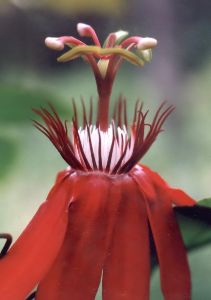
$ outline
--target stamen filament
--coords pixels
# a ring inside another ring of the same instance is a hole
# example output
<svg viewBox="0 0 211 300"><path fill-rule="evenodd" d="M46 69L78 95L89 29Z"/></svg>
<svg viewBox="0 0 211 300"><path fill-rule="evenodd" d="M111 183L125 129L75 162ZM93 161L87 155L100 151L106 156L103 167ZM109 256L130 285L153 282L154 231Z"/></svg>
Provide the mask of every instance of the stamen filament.
<svg viewBox="0 0 211 300"><path fill-rule="evenodd" d="M121 95L117 105L119 109L114 109L115 118L106 130L103 131L97 120L95 125L88 122L86 108L83 99L80 101L84 111L83 115L84 125L80 129L78 126L78 120L76 107L73 100L74 114L72 124L72 136L69 136L67 121L62 123L54 108L51 106L52 113L47 111L46 109L34 110L45 122L45 126L34 120L34 125L51 140L62 156L71 167L76 170L87 171L93 171L97 170L111 174L120 174L129 172L148 150L158 135L162 130L162 125L174 108L172 105L164 109L165 102L160 105L150 125L146 120L149 111L143 112L143 104L136 103L134 114L134 122L128 129L123 122L123 118L127 118L125 98L123 100ZM91 99L90 102L90 111L92 111L91 106ZM100 102L99 106L102 107Z"/></svg>

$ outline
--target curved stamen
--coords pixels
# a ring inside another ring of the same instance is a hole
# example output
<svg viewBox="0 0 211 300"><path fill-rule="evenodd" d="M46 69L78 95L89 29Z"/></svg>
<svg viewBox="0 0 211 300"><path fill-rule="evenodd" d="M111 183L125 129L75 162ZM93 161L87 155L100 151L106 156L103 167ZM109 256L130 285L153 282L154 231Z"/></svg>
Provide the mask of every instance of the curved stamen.
<svg viewBox="0 0 211 300"><path fill-rule="evenodd" d="M164 109L165 102L163 102L158 109L154 117L153 121L147 134L145 138L143 138L143 134L144 129L146 125L148 126L150 125L144 122L146 121L143 121L139 124L138 129L135 129L137 135L135 140L134 149L133 153L130 159L121 167L120 171L124 173L125 172L129 172L133 167L146 153L149 149L156 138L161 131L162 126L167 117L168 117L175 108L174 106L170 106L168 107L162 112L163 107ZM143 115L142 120L145 120L146 115L147 114ZM141 133L142 132L141 136L142 136L141 140L140 138L139 140L139 133Z"/></svg>
<svg viewBox="0 0 211 300"><path fill-rule="evenodd" d="M90 100L90 104L89 115L89 124L92 124L93 116L93 99L91 96Z"/></svg>
<svg viewBox="0 0 211 300"><path fill-rule="evenodd" d="M79 156L82 157L83 161L83 162L86 166L87 170L90 171L92 170L91 165L89 163L85 153L82 145L81 140L78 129L74 123L73 121L74 132L76 137L75 142L75 146L76 146L79 153Z"/></svg>
<svg viewBox="0 0 211 300"><path fill-rule="evenodd" d="M53 115L45 109L39 109L41 110L33 109L34 112L40 116L43 120L46 126L46 127L41 124L35 120L33 120L34 124L35 127L45 135L47 136L57 149L66 162L75 169L84 170L84 169L80 162L76 157L74 151L73 145L68 136L68 134L66 130L66 125L62 123L57 114L55 114L55 110L53 111Z"/></svg>
<svg viewBox="0 0 211 300"><path fill-rule="evenodd" d="M80 35L80 36L85 37L91 37L96 45L100 47L101 47L101 45L96 33L94 29L89 25L82 23L78 23L77 26L77 30Z"/></svg>
<svg viewBox="0 0 211 300"><path fill-rule="evenodd" d="M120 44L123 48L127 48L133 46L131 47L135 46L140 50L152 49L153 48L157 46L157 41L156 39L147 37L133 36L134 37L130 37L125 40Z"/></svg>
<svg viewBox="0 0 211 300"><path fill-rule="evenodd" d="M111 174L116 174L118 172L123 160L125 157L129 144L130 138L129 138L126 143L125 146L125 147L118 161L111 172Z"/></svg>
<svg viewBox="0 0 211 300"><path fill-rule="evenodd" d="M87 125L87 117L85 105L83 97L82 96L80 97L81 103L83 114L83 127L84 129Z"/></svg>
<svg viewBox="0 0 211 300"><path fill-rule="evenodd" d="M117 45L120 45L123 40L127 37L129 33L127 31L119 30L120 31L110 33L104 43L103 47L105 48L109 47L113 47Z"/></svg>
<svg viewBox="0 0 211 300"><path fill-rule="evenodd" d="M119 48L101 48L97 46L85 46L81 45L83 46L77 46L68 51L62 55L57 59L60 62L67 62L76 58L80 56L91 54L94 55L99 58L105 58L105 56L110 55L117 55L121 56L133 64L137 65L142 67L144 64L143 60L138 56L132 52L129 51L125 49Z"/></svg>
<svg viewBox="0 0 211 300"><path fill-rule="evenodd" d="M123 106L124 120L124 125L127 129L128 127L127 112L127 105L126 98L124 98L123 101Z"/></svg>
<svg viewBox="0 0 211 300"><path fill-rule="evenodd" d="M72 104L74 116L73 119L77 127L78 127L78 119L77 106L76 106L74 98L72 98Z"/></svg>

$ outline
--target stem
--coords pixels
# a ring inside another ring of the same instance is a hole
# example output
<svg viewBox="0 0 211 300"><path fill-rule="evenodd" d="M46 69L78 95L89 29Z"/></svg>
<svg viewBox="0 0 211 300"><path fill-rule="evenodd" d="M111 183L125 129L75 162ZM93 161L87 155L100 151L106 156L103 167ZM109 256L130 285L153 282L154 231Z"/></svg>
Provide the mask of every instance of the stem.
<svg viewBox="0 0 211 300"><path fill-rule="evenodd" d="M110 98L111 96L113 82L113 78L107 78L107 76L104 78L96 76L95 75L97 87L99 97L98 104L98 124L101 130L105 131L108 129L109 115Z"/></svg>

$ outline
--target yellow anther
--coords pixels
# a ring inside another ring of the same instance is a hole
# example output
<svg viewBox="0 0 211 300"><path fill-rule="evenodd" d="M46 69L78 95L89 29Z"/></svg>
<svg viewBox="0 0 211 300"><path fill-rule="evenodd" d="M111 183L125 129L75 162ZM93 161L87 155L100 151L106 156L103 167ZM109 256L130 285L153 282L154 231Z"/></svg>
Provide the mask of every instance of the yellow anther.
<svg viewBox="0 0 211 300"><path fill-rule="evenodd" d="M77 46L72 49L68 51L58 58L59 63L60 62L66 62L74 59L78 57L86 55L93 54L97 56L102 56L116 55L120 56L127 60L133 64L137 65L142 67L144 64L144 60L139 57L139 56L128 50L116 47L112 48L101 48L97 46Z"/></svg>

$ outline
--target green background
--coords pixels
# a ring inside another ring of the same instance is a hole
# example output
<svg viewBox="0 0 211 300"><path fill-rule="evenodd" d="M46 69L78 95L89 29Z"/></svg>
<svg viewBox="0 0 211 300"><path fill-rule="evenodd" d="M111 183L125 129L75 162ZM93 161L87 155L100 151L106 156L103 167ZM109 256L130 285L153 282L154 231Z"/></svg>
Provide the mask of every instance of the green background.
<svg viewBox="0 0 211 300"><path fill-rule="evenodd" d="M63 65L56 64L56 54L44 47L43 40L45 36L51 35L76 34L75 26L78 21L87 22L94 25L102 40L111 31L122 29L129 30L134 35L139 34L156 36L159 40L158 49L154 50L153 61L142 69L138 69L126 63L121 69L114 87L112 105L120 92L126 95L130 114L138 96L150 110L152 115L158 106L164 99L176 106L176 110L169 118L165 125L165 132L161 134L142 162L158 172L173 186L181 188L197 200L211 196L210 184L211 180L211 100L210 96L211 62L210 16L208 10L208 1L181 1L175 2L162 0L159 8L156 1L112 1L105 1L102 7L96 6L96 1L61 1L59 7L52 1L30 1L30 5L25 1L18 1L1 1L0 6L0 34L1 38L0 55L0 220L0 232L11 232L15 239L27 224L50 190L58 171L66 167L65 163L48 140L33 127L31 120L35 117L31 109L47 105L48 101L54 104L64 119L71 119L71 98L74 97L77 102L82 94L87 101L90 96L96 96L96 89L92 74L87 65L83 65L80 61ZM189 259L191 267L193 284L193 300L210 300L211 288L210 282L211 266L211 246L207 245L191 252ZM162 299L159 290L159 275L156 270L152 278L152 300Z"/></svg>

